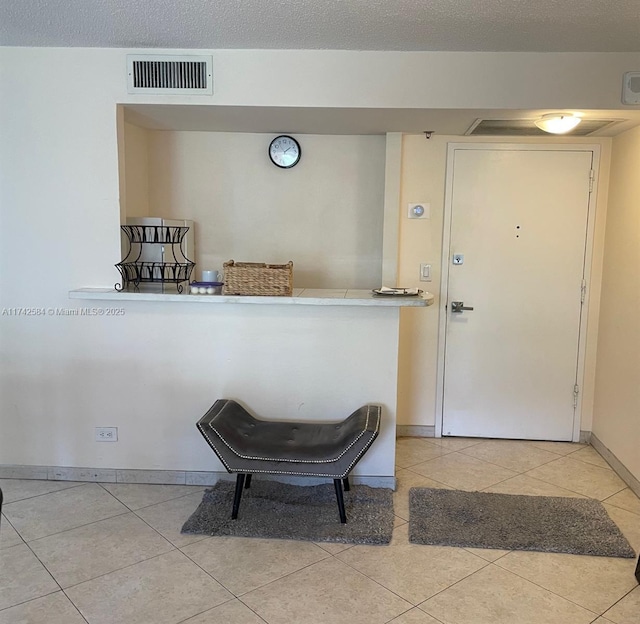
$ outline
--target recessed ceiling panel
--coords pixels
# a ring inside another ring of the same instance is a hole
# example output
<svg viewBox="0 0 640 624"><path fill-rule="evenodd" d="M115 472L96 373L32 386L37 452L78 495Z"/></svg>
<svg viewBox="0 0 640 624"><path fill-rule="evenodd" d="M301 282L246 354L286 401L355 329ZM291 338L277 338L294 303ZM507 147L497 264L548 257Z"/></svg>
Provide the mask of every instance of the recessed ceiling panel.
<svg viewBox="0 0 640 624"><path fill-rule="evenodd" d="M534 119L512 119L506 120L490 119L480 119L472 124L465 134L471 136L524 136L528 137L543 136L549 136L549 133L545 132L537 127ZM606 128L618 122L618 120L608 119L583 119L579 125L569 132L562 135L565 136L588 136Z"/></svg>

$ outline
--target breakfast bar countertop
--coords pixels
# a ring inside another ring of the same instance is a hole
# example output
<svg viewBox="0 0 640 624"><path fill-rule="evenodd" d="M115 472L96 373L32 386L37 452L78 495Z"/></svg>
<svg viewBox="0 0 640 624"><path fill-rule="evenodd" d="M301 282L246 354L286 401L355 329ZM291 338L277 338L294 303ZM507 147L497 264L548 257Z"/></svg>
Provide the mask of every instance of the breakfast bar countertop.
<svg viewBox="0 0 640 624"><path fill-rule="evenodd" d="M428 292L413 296L377 295L369 290L339 289L308 289L294 288L292 297L272 296L198 295L190 294L117 291L112 288L82 288L69 291L69 298L74 299L120 301L149 301L211 304L307 305L394 307L425 307L434 304L434 295Z"/></svg>

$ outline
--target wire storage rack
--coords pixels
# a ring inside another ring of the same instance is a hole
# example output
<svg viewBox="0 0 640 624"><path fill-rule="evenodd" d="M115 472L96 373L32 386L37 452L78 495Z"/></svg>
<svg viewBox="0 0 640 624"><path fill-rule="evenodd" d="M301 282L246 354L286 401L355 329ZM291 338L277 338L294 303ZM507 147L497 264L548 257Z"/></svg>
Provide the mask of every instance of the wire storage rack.
<svg viewBox="0 0 640 624"><path fill-rule="evenodd" d="M185 256L182 244L189 227L185 226L129 225L122 225L121 229L128 240L128 250L123 260L115 265L122 278L121 283L114 286L118 292L133 287L137 292L143 283L175 284L178 294L184 291L183 282L189 282L195 263ZM146 245L162 245L162 261L151 261L143 259L143 252ZM164 261L165 257L172 261Z"/></svg>

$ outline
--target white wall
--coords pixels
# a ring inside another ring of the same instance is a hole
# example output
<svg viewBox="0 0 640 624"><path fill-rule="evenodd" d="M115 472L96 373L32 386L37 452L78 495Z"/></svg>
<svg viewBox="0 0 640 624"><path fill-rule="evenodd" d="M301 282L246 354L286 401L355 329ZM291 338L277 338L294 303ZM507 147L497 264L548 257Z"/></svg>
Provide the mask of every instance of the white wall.
<svg viewBox="0 0 640 624"><path fill-rule="evenodd" d="M67 298L70 288L113 285L119 278L113 265L120 260L120 218L117 133L117 103L149 103L356 107L528 108L537 107L618 108L621 73L639 65L639 54L527 54L226 51L214 51L215 96L138 97L126 94L125 50L30 48L0 48L0 300L0 309L78 307ZM125 317L0 316L0 462L135 467L149 468L202 465L203 457L193 457L194 431L182 438L176 430L176 417L193 422L224 388L213 387L202 366L215 373L221 367L214 347L203 351L202 336L209 337L215 316L175 304L141 304L126 308ZM108 425L130 422L130 437L114 446L93 444L90 431L95 424ZM353 385L334 395L342 412L374 391L365 383L362 391ZM165 445L154 446L146 437L151 429L180 440L180 455L167 458ZM341 363L337 371L362 368L363 377L387 370L373 357L368 361ZM280 373L296 369L295 333L287 338ZM356 330L350 347L377 345L376 324L366 336ZM396 379L376 379L377 393L387 403ZM327 387L317 385L311 399L316 414L327 394ZM360 321L361 309L344 312L346 325ZM245 384L250 397L260 394L250 379ZM427 340L420 347L430 358L434 346ZM267 403L275 404L275 388L258 388L273 393ZM154 429L139 426L151 417ZM171 355L157 363L159 350Z"/></svg>
<svg viewBox="0 0 640 624"><path fill-rule="evenodd" d="M640 480L640 230L640 127L613 138L610 187L607 217L597 360L593 432L598 438L636 478Z"/></svg>
<svg viewBox="0 0 640 624"><path fill-rule="evenodd" d="M294 135L301 145L302 157L298 165L287 171L276 167L268 160L267 149L274 134L150 131L148 145L149 174L147 183L149 214L170 218L193 219L196 227L196 275L203 268L222 269L223 262L228 260L279 263L294 260L294 286L313 288L352 288L371 289L381 286L382 230L384 195L385 136Z"/></svg>

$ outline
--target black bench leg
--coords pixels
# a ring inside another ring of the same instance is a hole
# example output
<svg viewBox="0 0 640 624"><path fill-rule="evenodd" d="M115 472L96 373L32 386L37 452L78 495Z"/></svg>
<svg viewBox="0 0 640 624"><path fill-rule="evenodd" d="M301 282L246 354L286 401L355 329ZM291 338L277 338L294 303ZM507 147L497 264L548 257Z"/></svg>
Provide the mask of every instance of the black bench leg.
<svg viewBox="0 0 640 624"><path fill-rule="evenodd" d="M246 478L244 487L245 489L249 489L251 486L251 484L252 474L250 473L246 475Z"/></svg>
<svg viewBox="0 0 640 624"><path fill-rule="evenodd" d="M240 472L237 476L233 506L232 515L232 519L237 519L242 493L244 483L245 479L245 475Z"/></svg>
<svg viewBox="0 0 640 624"><path fill-rule="evenodd" d="M334 479L334 483L336 494L339 510L340 519L341 523L346 524L346 516L342 486L342 479Z"/></svg>
<svg viewBox="0 0 640 624"><path fill-rule="evenodd" d="M350 490L350 485L348 476L342 479L343 483L343 487L345 492L351 491Z"/></svg>

